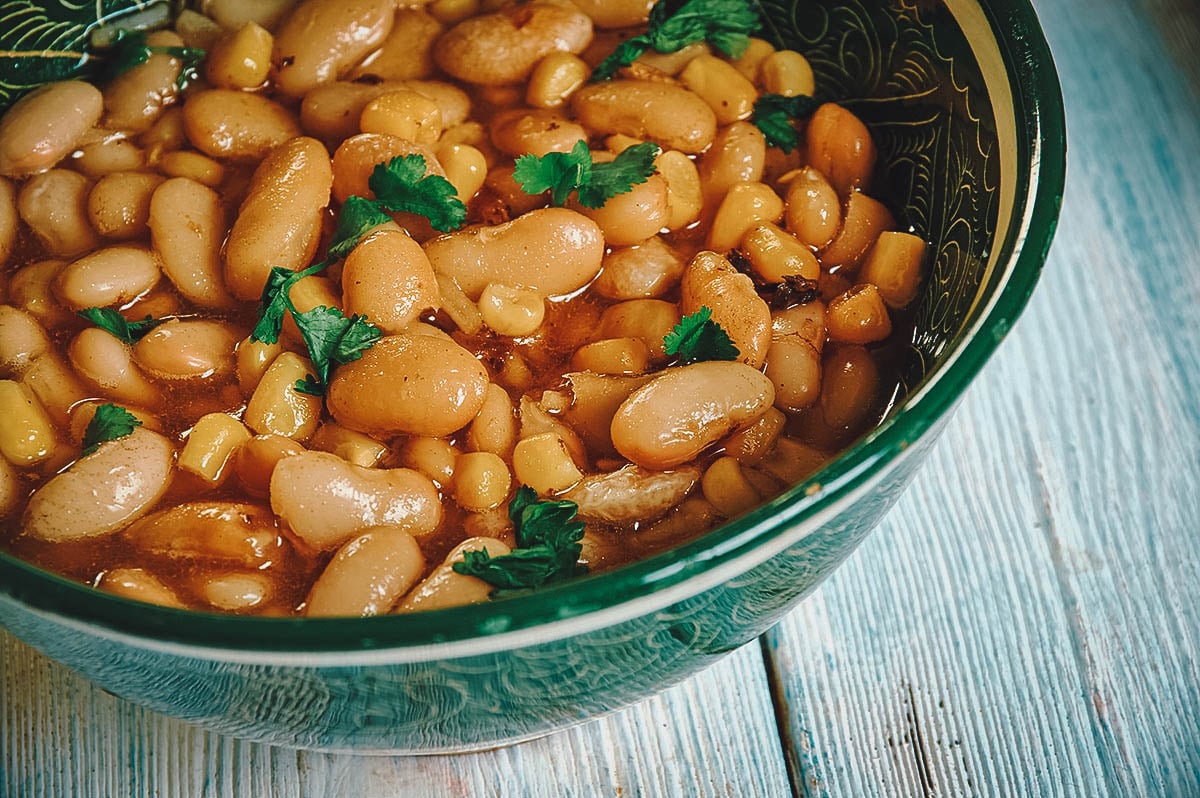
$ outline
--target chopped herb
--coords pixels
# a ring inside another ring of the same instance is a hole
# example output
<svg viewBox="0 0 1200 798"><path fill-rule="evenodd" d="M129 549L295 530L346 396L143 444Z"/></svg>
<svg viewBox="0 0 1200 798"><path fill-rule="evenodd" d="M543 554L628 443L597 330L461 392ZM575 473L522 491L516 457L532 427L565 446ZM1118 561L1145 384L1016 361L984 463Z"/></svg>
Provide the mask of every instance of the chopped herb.
<svg viewBox="0 0 1200 798"><path fill-rule="evenodd" d="M364 236L376 227L392 221L391 217L377 206L376 202L357 196L350 196L341 207L332 240L328 252L330 258L345 258Z"/></svg>
<svg viewBox="0 0 1200 798"><path fill-rule="evenodd" d="M749 0L689 0L682 4L661 0L651 10L647 32L621 43L615 51L597 66L592 75L592 80L606 80L612 78L620 68L630 65L642 54L651 49L661 53L675 52L695 43L707 41L723 53L734 58L742 55L749 43L749 34L757 32L761 24L758 12Z"/></svg>
<svg viewBox="0 0 1200 798"><path fill-rule="evenodd" d="M293 316L310 354L310 358L318 372L315 378L310 375L296 383L296 391L318 396L323 395L332 366L352 362L361 358L363 353L382 337L381 330L369 322L365 316L357 314L347 319L339 309L322 306L297 315L292 307Z"/></svg>
<svg viewBox="0 0 1200 798"><path fill-rule="evenodd" d="M611 162L595 163L586 142L578 141L570 153L550 153L544 156L522 155L515 161L514 178L526 193L534 195L550 190L552 203L557 206L565 204L571 192L575 191L582 206L589 208L600 208L609 198L631 191L634 185L645 183L656 171L655 160L661 150L657 144L646 142L628 147Z"/></svg>
<svg viewBox="0 0 1200 798"><path fill-rule="evenodd" d="M107 308L92 307L78 312L80 316L128 344L132 344L148 333L152 329L162 323L162 320L157 320L148 315L141 321L128 321L117 311Z"/></svg>
<svg viewBox="0 0 1200 798"><path fill-rule="evenodd" d="M763 94L756 100L751 120L763 133L769 146L780 148L785 153L791 153L799 144L799 135L792 123L793 119L811 115L819 105L816 100L806 95L799 95L791 97L775 94Z"/></svg>
<svg viewBox="0 0 1200 798"><path fill-rule="evenodd" d="M99 77L101 81L107 82L144 63L154 54L164 54L180 60L182 64L182 69L176 81L178 88L183 89L191 81L197 78L197 67L205 54L205 50L198 48L153 46L147 45L147 31L138 31L118 30L102 53L103 60Z"/></svg>
<svg viewBox="0 0 1200 798"><path fill-rule="evenodd" d="M284 319L289 310L296 313L290 298L290 291L295 284L306 277L315 275L329 266L331 261L325 260L299 272L280 267L272 268L260 298L259 319L251 333L251 340L271 344L278 343Z"/></svg>
<svg viewBox="0 0 1200 798"><path fill-rule="evenodd" d="M797 305L807 304L815 300L819 295L819 281L805 278L799 275L785 275L783 281L777 284L769 302L772 308L783 309Z"/></svg>
<svg viewBox="0 0 1200 798"><path fill-rule="evenodd" d="M724 329L711 319L712 311L706 306L702 306L697 312L684 317L664 339L664 343L667 354L677 356L681 364L687 364L704 361L731 361L739 358L740 352Z"/></svg>
<svg viewBox="0 0 1200 798"><path fill-rule="evenodd" d="M426 174L427 165L424 156L414 154L395 157L385 164L376 165L367 183L376 197L375 202L378 207L393 212L406 212L419 214L428 218L434 229L445 233L459 229L466 221L467 207L457 196L457 190L446 178L436 175Z"/></svg>
<svg viewBox="0 0 1200 798"><path fill-rule="evenodd" d="M83 436L81 456L86 456L95 452L103 442L119 439L132 433L135 428L142 426L142 422L124 408L113 404L103 404L98 407Z"/></svg>
<svg viewBox="0 0 1200 798"><path fill-rule="evenodd" d="M532 589L586 574L587 567L579 563L585 524L575 520L577 505L569 501L540 501L532 487L521 486L509 505L508 513L515 526L516 547L509 554L493 557L485 549L463 551L464 560L453 565L454 572L479 578L500 589L491 594L496 597L510 590Z"/></svg>

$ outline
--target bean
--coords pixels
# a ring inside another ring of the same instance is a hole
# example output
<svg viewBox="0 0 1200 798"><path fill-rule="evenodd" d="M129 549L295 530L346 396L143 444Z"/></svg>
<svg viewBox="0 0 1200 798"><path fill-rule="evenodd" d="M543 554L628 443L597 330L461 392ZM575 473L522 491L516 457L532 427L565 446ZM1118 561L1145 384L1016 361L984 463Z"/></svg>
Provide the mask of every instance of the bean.
<svg viewBox="0 0 1200 798"><path fill-rule="evenodd" d="M507 163L497 165L490 169L485 179L485 185L503 206L507 219L523 215L546 206L547 200L544 194L531 195L525 191L521 184L515 178L514 166Z"/></svg>
<svg viewBox="0 0 1200 798"><path fill-rule="evenodd" d="M117 568L105 571L97 583L97 588L124 598L176 609L184 609L186 606L173 590L152 574L140 568Z"/></svg>
<svg viewBox="0 0 1200 798"><path fill-rule="evenodd" d="M731 435L722 442L721 449L727 454L735 458L742 464L751 465L758 463L770 452L783 432L787 419L783 412L775 408L770 408L759 420Z"/></svg>
<svg viewBox="0 0 1200 798"><path fill-rule="evenodd" d="M882 232L894 227L895 221L889 210L881 203L860 192L853 192L847 202L843 224L836 237L821 254L822 263L828 269L838 265L848 272L857 267Z"/></svg>
<svg viewBox="0 0 1200 798"><path fill-rule="evenodd" d="M659 174L668 182L668 218L665 226L670 230L675 231L687 227L698 219L702 210L704 201L701 179L695 163L682 152L671 150L662 153L656 161Z"/></svg>
<svg viewBox="0 0 1200 798"><path fill-rule="evenodd" d="M164 153L159 162L161 172L169 177L186 177L211 188L219 187L225 177L225 169L221 164L214 160L198 153L186 151Z"/></svg>
<svg viewBox="0 0 1200 798"><path fill-rule="evenodd" d="M387 613L406 592L416 583L425 567L425 560L418 543L407 531L395 527L379 526L368 530L342 545L312 587L306 603L305 614L311 617L328 616L373 616Z"/></svg>
<svg viewBox="0 0 1200 798"><path fill-rule="evenodd" d="M693 460L708 446L723 438L731 432L756 421L773 403L774 393L771 381L756 369L741 363L726 361L710 361L669 369L632 394L619 408L612 422L611 433L615 449L635 464L654 470L665 470Z"/></svg>
<svg viewBox="0 0 1200 798"><path fill-rule="evenodd" d="M436 157L446 171L446 177L454 186L460 200L467 204L475 196L482 187L487 173L487 160L482 151L470 145L441 143L437 148Z"/></svg>
<svg viewBox="0 0 1200 798"><path fill-rule="evenodd" d="M556 108L565 104L572 94L585 84L591 71L585 61L570 53L554 52L541 59L531 74L525 97L527 104L540 108Z"/></svg>
<svg viewBox="0 0 1200 798"><path fill-rule="evenodd" d="M588 462L587 450L578 434L555 416L551 415L537 402L526 396L522 396L519 403L520 435L521 440L547 432L557 435L563 442L572 459L582 467L586 467Z"/></svg>
<svg viewBox="0 0 1200 798"><path fill-rule="evenodd" d="M772 188L763 183L738 183L732 187L721 202L714 217L708 235L707 248L719 252L725 252L737 246L747 231L762 222L777 222L782 218L785 205Z"/></svg>
<svg viewBox="0 0 1200 798"><path fill-rule="evenodd" d="M444 488L449 486L453 478L454 468L459 451L444 439L420 436L411 436L400 451L400 464L404 466L418 471L426 476L438 486Z"/></svg>
<svg viewBox="0 0 1200 798"><path fill-rule="evenodd" d="M0 267L5 266L16 242L20 219L17 202L17 193L14 183L6 178L0 177Z"/></svg>
<svg viewBox="0 0 1200 798"><path fill-rule="evenodd" d="M631 73L650 80L659 80L663 75L672 76L678 76L691 61L699 56L712 54L712 48L705 42L696 42L676 51L667 53L658 53L653 47L638 57L631 69Z"/></svg>
<svg viewBox="0 0 1200 798"><path fill-rule="evenodd" d="M581 518L620 524L651 521L663 515L682 501L700 479L700 469L694 466L667 471L652 471L630 465L611 472L587 476L561 497L576 504Z"/></svg>
<svg viewBox="0 0 1200 798"><path fill-rule="evenodd" d="M820 173L810 167L804 167L789 183L786 195L785 210L787 228L802 242L819 250L828 247L842 225L842 207L836 191Z"/></svg>
<svg viewBox="0 0 1200 798"><path fill-rule="evenodd" d="M325 209L328 204L333 177L330 160L323 146L314 139L301 137L292 140L272 151L255 171L247 196L241 207L226 244L224 277L227 287L235 297L246 301L259 299L272 267L280 267L295 271L303 269L313 258L319 241Z"/></svg>
<svg viewBox="0 0 1200 798"><path fill-rule="evenodd" d="M276 87L287 96L299 97L316 87L336 80L380 45L392 30L396 5L390 0L305 0L284 21L276 35L273 56Z"/></svg>
<svg viewBox="0 0 1200 798"><path fill-rule="evenodd" d="M4 423L0 430L0 454L10 463L19 467L31 467L44 461L51 455L56 443L52 422L32 392L22 383L9 380L0 380L0 417L4 417Z"/></svg>
<svg viewBox="0 0 1200 798"><path fill-rule="evenodd" d="M437 489L427 477L408 469L367 469L349 464L334 455L321 452L306 452L282 460L275 468L270 485L271 508L293 532L312 548L326 550L336 547L369 528L383 525L396 526L418 538L431 533L440 523L442 511Z"/></svg>
<svg viewBox="0 0 1200 798"><path fill-rule="evenodd" d="M71 417L71 408L93 395L55 353L48 353L35 359L24 372L21 377L22 381L35 395L57 425L61 427L68 425Z"/></svg>
<svg viewBox="0 0 1200 798"><path fill-rule="evenodd" d="M715 211L731 188L736 184L745 182L754 183L762 180L767 149L764 135L754 124L746 122L737 122L721 130L711 148L700 159L699 171L703 187L704 205Z"/></svg>
<svg viewBox="0 0 1200 798"><path fill-rule="evenodd" d="M570 389L570 405L560 413L564 421L583 438L589 449L601 456L615 456L616 452L612 445L610 432L613 418L617 410L633 391L647 384L655 375L618 376L614 375L602 375L584 371L564 374Z"/></svg>
<svg viewBox="0 0 1200 798"><path fill-rule="evenodd" d="M730 62L743 76L752 81L756 81L759 75L760 67L764 60L776 51L772 44L760 38L751 37L747 46L742 55Z"/></svg>
<svg viewBox="0 0 1200 798"><path fill-rule="evenodd" d="M260 95L228 89L209 89L192 94L183 107L183 120L188 140L198 149L211 157L245 160L261 160L274 148L300 135L300 130L291 112L281 105Z"/></svg>
<svg viewBox="0 0 1200 798"><path fill-rule="evenodd" d="M439 39L434 55L437 64L449 74L467 82L482 85L502 85L520 83L528 78L536 64L545 56L553 52L580 53L592 40L592 24L589 18L569 4L535 1L527 4L508 7L494 13L477 16L457 24Z"/></svg>
<svg viewBox="0 0 1200 798"><path fill-rule="evenodd" d="M641 338L648 348L654 362L662 362L666 357L663 339L680 321L679 311L674 303L655 299L635 299L619 303L606 309L602 316L599 327L599 335L610 338L631 337Z"/></svg>
<svg viewBox="0 0 1200 798"><path fill-rule="evenodd" d="M634 247L614 249L604 258L602 270L592 286L599 294L617 300L661 297L677 284L685 268L684 259L659 237L655 236Z"/></svg>
<svg viewBox="0 0 1200 798"><path fill-rule="evenodd" d="M277 587L273 578L264 573L227 573L204 579L197 591L210 606L226 612L244 613L260 609L271 602L275 595Z"/></svg>
<svg viewBox="0 0 1200 798"><path fill-rule="evenodd" d="M73 339L68 348L68 356L78 376L105 394L117 400L150 407L157 406L161 397L160 391L146 379L132 359L131 347L100 328L85 328Z"/></svg>
<svg viewBox="0 0 1200 798"><path fill-rule="evenodd" d="M155 190L163 181L162 176L140 172L117 172L101 178L91 190L88 200L88 211L93 229L106 238L118 240L131 240L144 237L148 231L150 200Z"/></svg>
<svg viewBox="0 0 1200 798"><path fill-rule="evenodd" d="M205 0L203 7L204 13L226 30L235 30L250 22L254 22L271 31L275 30L279 25L293 10L299 0Z"/></svg>
<svg viewBox="0 0 1200 798"><path fill-rule="evenodd" d="M627 246L640 243L654 236L667 225L669 220L668 183L662 176L655 174L641 184L635 185L628 192L612 197L599 208L587 208L573 199L568 202L568 207L577 210L595 222L604 234L606 244L610 246Z"/></svg>
<svg viewBox="0 0 1200 798"><path fill-rule="evenodd" d="M294 353L285 351L276 358L258 383L247 405L243 422L258 435L275 434L301 441L308 439L315 431L321 415L322 405L321 397L296 391L296 383L315 373L311 362Z"/></svg>
<svg viewBox="0 0 1200 798"><path fill-rule="evenodd" d="M158 283L161 273L157 259L151 251L140 246L118 245L99 250L69 264L58 274L54 284L55 293L70 309L79 310L95 307L110 307L124 305L146 293Z"/></svg>
<svg viewBox="0 0 1200 798"><path fill-rule="evenodd" d="M71 166L92 179L98 179L111 173L135 171L142 169L147 163L145 153L131 141L114 135L103 140L83 145L72 153Z"/></svg>
<svg viewBox="0 0 1200 798"><path fill-rule="evenodd" d="M502 541L488 537L471 537L459 544L447 556L444 562L410 592L396 608L396 612L424 611L485 602L495 587L478 578L457 573L453 569L453 564L463 560L465 551L486 551L492 558L510 554L511 548Z"/></svg>
<svg viewBox="0 0 1200 798"><path fill-rule="evenodd" d="M109 82L104 91L104 104L106 112L104 123L105 128L139 132L149 129L166 107L176 102L178 91L177 82L183 63L171 55L160 53L151 53L146 61L120 74ZM150 47L180 47L183 43L181 37L170 31L157 31L147 35L146 44Z"/></svg>
<svg viewBox="0 0 1200 798"><path fill-rule="evenodd" d="M825 356L822 378L823 386L819 403L821 414L826 424L835 430L856 432L875 410L878 398L879 384L878 368L869 352L864 347L843 345L835 348Z"/></svg>
<svg viewBox="0 0 1200 798"><path fill-rule="evenodd" d="M210 48L205 61L205 73L210 83L220 88L235 89L253 89L262 85L267 78L271 65L271 58L274 42L271 33L251 20L231 34L221 38Z"/></svg>
<svg viewBox="0 0 1200 798"><path fill-rule="evenodd" d="M904 308L916 298L919 287L926 244L921 238L911 233L882 231L868 253L858 276L862 282L874 284L885 302L892 308Z"/></svg>
<svg viewBox="0 0 1200 798"><path fill-rule="evenodd" d="M397 10L392 31L377 50L351 71L350 78L355 79L367 77L378 80L403 80L428 78L434 71L433 49L437 40L444 30L444 26L421 8L402 8Z"/></svg>
<svg viewBox="0 0 1200 798"><path fill-rule="evenodd" d="M702 489L704 497L720 513L727 518L734 518L748 511L760 503L763 498L745 476L738 461L731 457L721 457L712 463L702 477Z"/></svg>
<svg viewBox="0 0 1200 798"><path fill-rule="evenodd" d="M45 248L48 254L67 257L76 256L98 246L99 240L89 223L87 205L92 185L83 175L62 169L52 169L28 180L21 189L18 198L19 214Z"/></svg>
<svg viewBox="0 0 1200 798"><path fill-rule="evenodd" d="M234 473L241 485L250 495L264 497L268 495L270 481L276 467L285 458L295 456L305 451L304 447L291 439L275 434L257 435L237 448L233 461Z"/></svg>
<svg viewBox="0 0 1200 798"><path fill-rule="evenodd" d="M534 211L501 225L469 229L435 239L426 244L425 250L435 271L452 277L469 297L477 300L486 285L492 283L531 289L546 297L569 294L588 284L600 270L605 246L599 225L581 214L565 208L548 208Z"/></svg>
<svg viewBox="0 0 1200 798"><path fill-rule="evenodd" d="M485 391L484 401L479 412L468 430L466 441L469 448L473 451L487 452L506 457L512 452L517 436L516 418L512 401L507 392L497 384L493 383L488 385Z"/></svg>
<svg viewBox="0 0 1200 798"><path fill-rule="evenodd" d="M0 305L0 376L18 376L26 370L34 360L46 353L50 347L50 340L43 326L28 312L10 305Z"/></svg>
<svg viewBox="0 0 1200 798"><path fill-rule="evenodd" d="M363 238L346 259L342 272L343 305L347 314L363 314L386 333L399 333L427 310L437 310L441 303L436 277L424 251L406 232L392 225L386 225Z"/></svg>
<svg viewBox="0 0 1200 798"><path fill-rule="evenodd" d="M570 358L570 369L577 371L585 371L607 375L635 375L645 373L650 367L650 350L640 337L624 337L599 340L579 347Z"/></svg>
<svg viewBox="0 0 1200 798"><path fill-rule="evenodd" d="M369 186L369 179L376 166L401 156L418 155L425 159L427 175L445 176L444 170L431 148L390 135L375 133L365 133L347 138L335 151L332 162L333 178L332 190L334 198L340 203L344 203L349 196L375 197Z"/></svg>
<svg viewBox="0 0 1200 798"><path fill-rule="evenodd" d="M715 56L704 54L691 59L680 75L681 82L708 104L715 114L718 125L727 125L737 121L747 119L751 116L758 93L752 82L742 75L735 67Z"/></svg>
<svg viewBox="0 0 1200 798"><path fill-rule="evenodd" d="M224 501L201 501L182 504L144 516L123 531L120 536L140 551L158 558L173 560L200 561L250 569L266 567L278 561L286 552L287 545L280 534L277 521L270 509L256 504Z"/></svg>
<svg viewBox="0 0 1200 798"><path fill-rule="evenodd" d="M765 92L790 97L800 95L813 96L815 89L815 81L812 68L804 56L794 50L783 50L769 54L761 63L758 75Z"/></svg>
<svg viewBox="0 0 1200 798"><path fill-rule="evenodd" d="M352 464L366 468L372 468L379 465L384 456L388 454L388 449L384 444L365 434L348 429L330 420L319 427L309 443L312 449L331 453Z"/></svg>
<svg viewBox="0 0 1200 798"><path fill-rule="evenodd" d="M868 189L870 178L874 170L876 158L876 149L868 129L853 113L833 103L825 103L816 110L810 120L807 129L808 158L811 165L825 176L843 198L855 189Z"/></svg>
<svg viewBox="0 0 1200 798"><path fill-rule="evenodd" d="M99 90L85 82L72 80L46 84L21 98L0 120L0 176L22 177L44 171L54 166L76 148L83 137L99 120L103 109L103 98Z"/></svg>
<svg viewBox="0 0 1200 798"><path fill-rule="evenodd" d="M758 296L751 278L737 271L724 257L712 252L702 251L690 262L681 282L680 310L685 315L695 314L703 307L711 308L712 319L727 332L739 350L739 360L756 368L762 365L771 336L771 320L770 307Z"/></svg>
<svg viewBox="0 0 1200 798"><path fill-rule="evenodd" d="M69 418L66 427L70 439L74 444L77 450L81 446L87 430L93 420L99 408L106 403L103 399L91 398L73 404L69 409ZM158 418L145 410L127 403L123 408L142 424L143 428L162 433L162 423ZM78 455L76 450L72 455Z"/></svg>
<svg viewBox="0 0 1200 798"><path fill-rule="evenodd" d="M282 342L271 344L246 338L239 342L235 352L238 383L244 396L250 396L273 361L282 351Z"/></svg>
<svg viewBox="0 0 1200 798"><path fill-rule="evenodd" d="M497 508L508 497L511 486L511 475L506 462L494 453L482 451L460 454L455 466L454 493L456 502L465 509L472 512L481 512Z"/></svg>
<svg viewBox="0 0 1200 798"><path fill-rule="evenodd" d="M823 350L827 337L825 318L825 306L821 301L815 300L810 302L774 312L772 320L772 338L777 339L794 335L808 343L819 353Z"/></svg>
<svg viewBox="0 0 1200 798"><path fill-rule="evenodd" d="M864 344L877 342L885 339L891 334L892 326L887 308L878 290L873 284L865 283L856 286L831 301L828 306L826 320L829 340L847 343Z"/></svg>
<svg viewBox="0 0 1200 798"><path fill-rule="evenodd" d="M655 141L666 149L674 149L689 154L701 153L712 143L716 135L717 122L712 110L700 97L680 86L659 82L620 79L589 85L579 90L572 98L572 106L580 122L590 130L604 134L620 133L637 138Z"/></svg>
<svg viewBox="0 0 1200 798"><path fill-rule="evenodd" d="M55 296L52 287L58 276L66 265L62 260L45 260L33 263L16 271L11 278L8 289L10 303L32 315L48 330L57 329L72 323L78 318L75 314L61 306Z"/></svg>
<svg viewBox="0 0 1200 798"><path fill-rule="evenodd" d="M239 338L227 324L218 321L173 319L154 328L134 345L133 352L136 361L143 371L159 379L172 380L222 378L235 372L234 348Z"/></svg>
<svg viewBox="0 0 1200 798"><path fill-rule="evenodd" d="M51 542L64 542L104 536L113 533L146 513L163 495L170 483L174 450L171 442L161 435L143 428L137 428L127 436L100 444L98 451L82 458L33 493L23 516L22 527L31 537Z"/></svg>
<svg viewBox="0 0 1200 798"><path fill-rule="evenodd" d="M330 412L339 423L351 429L385 438L400 433L438 437L449 434L467 425L481 409L488 380L487 371L471 353L451 340L426 335L401 334L385 337L364 353L362 358L339 368L329 384L327 401Z"/></svg>
<svg viewBox="0 0 1200 798"><path fill-rule="evenodd" d="M0 457L0 519L6 519L15 512L24 500L26 491L16 470L6 459Z"/></svg>
<svg viewBox="0 0 1200 798"><path fill-rule="evenodd" d="M572 0L574 4L590 17L597 27L618 29L638 26L646 23L649 17L650 8L654 5L653 0Z"/></svg>
<svg viewBox="0 0 1200 798"><path fill-rule="evenodd" d="M289 290L289 298L299 313L306 313L318 307L340 308L340 299L330 278L319 275L312 275L299 279ZM289 340L299 343L303 343L303 337L291 314L286 314L283 323L283 333Z"/></svg>
<svg viewBox="0 0 1200 798"><path fill-rule="evenodd" d="M360 132L358 124L363 110L367 103L384 94L403 89L415 91L433 100L442 111L444 128L448 129L465 122L470 112L471 101L467 94L457 87L441 81L412 80L408 81L387 81L377 84L345 82L337 82L316 88L306 94L301 106L301 120L304 130L310 134L331 142L340 142Z"/></svg>
<svg viewBox="0 0 1200 798"><path fill-rule="evenodd" d="M532 154L540 157L552 152L569 153L578 142L587 140L587 133L583 127L554 110L516 108L500 112L494 116L489 126L492 142L500 151L513 156Z"/></svg>
<svg viewBox="0 0 1200 798"><path fill-rule="evenodd" d="M811 406L818 399L821 389L821 359L817 349L797 335L788 335L774 339L767 350L764 373L773 383L775 390L775 407L788 412L798 412Z"/></svg>
<svg viewBox="0 0 1200 798"><path fill-rule="evenodd" d="M526 289L518 289L492 283L485 287L479 299L479 307L482 320L489 328L498 334L516 338L532 335L541 327L545 317L545 300L537 292Z"/></svg>
<svg viewBox="0 0 1200 798"><path fill-rule="evenodd" d="M159 257L162 271L180 294L191 303L210 308L231 308L234 301L225 288L221 268L221 247L224 241L224 213L219 195L208 187L188 178L174 178L163 183L156 189L150 201L148 222L153 246Z"/></svg>
<svg viewBox="0 0 1200 798"><path fill-rule="evenodd" d="M813 251L790 234L772 223L765 222L749 229L742 239L739 248L749 261L752 270L759 279L768 284L780 283L790 276L796 276L815 281L820 275L820 266Z"/></svg>
<svg viewBox="0 0 1200 798"><path fill-rule="evenodd" d="M184 447L178 459L178 467L214 485L220 484L228 473L228 466L239 447L251 438L251 434L243 424L227 413L216 412L207 414L199 418L188 433Z"/></svg>
<svg viewBox="0 0 1200 798"><path fill-rule="evenodd" d="M402 89L381 95L367 103L360 116L359 127L365 133L374 133L390 135L419 144L433 145L437 142L443 131L441 111L435 102L424 95L409 89Z"/></svg>

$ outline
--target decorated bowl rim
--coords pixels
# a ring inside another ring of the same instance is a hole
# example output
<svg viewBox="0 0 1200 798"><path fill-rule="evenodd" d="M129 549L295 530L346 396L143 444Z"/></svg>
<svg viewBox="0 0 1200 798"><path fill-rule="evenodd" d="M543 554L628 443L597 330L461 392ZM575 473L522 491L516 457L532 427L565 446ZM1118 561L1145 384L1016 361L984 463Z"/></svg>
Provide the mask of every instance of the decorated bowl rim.
<svg viewBox="0 0 1200 798"><path fill-rule="evenodd" d="M335 661L349 652L376 652L388 658L407 651L403 659L432 659L510 649L641 616L735 576L791 543L815 522L838 511L870 485L871 477L902 457L948 413L1000 343L1025 306L1037 282L1056 227L1065 177L1066 137L1062 95L1051 53L1029 0L977 0L998 45L1010 85L1017 136L1016 197L1000 263L1007 271L989 305L958 334L950 350L926 380L880 425L806 481L746 515L671 550L622 567L495 603L366 618L276 618L246 617L158 607L108 594L37 568L0 551L0 598L7 594L33 612L77 628L143 646L172 649L220 659Z"/></svg>

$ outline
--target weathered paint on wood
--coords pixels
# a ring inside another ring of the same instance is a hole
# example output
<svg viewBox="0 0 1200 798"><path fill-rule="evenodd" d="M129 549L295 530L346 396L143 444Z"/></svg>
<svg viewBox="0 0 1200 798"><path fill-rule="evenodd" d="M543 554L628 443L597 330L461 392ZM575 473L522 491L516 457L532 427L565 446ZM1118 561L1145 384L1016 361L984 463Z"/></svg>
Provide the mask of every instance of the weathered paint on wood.
<svg viewBox="0 0 1200 798"><path fill-rule="evenodd" d="M612 796L1200 795L1200 282L1200 6L1186 0L1036 0L1062 76L1070 129L1070 169L1062 226L1042 285L1023 320L966 399L926 468L878 532L818 593L769 635L699 676L633 709L544 740L471 756L403 759L297 753L223 739L131 707L0 634L0 798L59 796L441 796L445 795Z"/></svg>

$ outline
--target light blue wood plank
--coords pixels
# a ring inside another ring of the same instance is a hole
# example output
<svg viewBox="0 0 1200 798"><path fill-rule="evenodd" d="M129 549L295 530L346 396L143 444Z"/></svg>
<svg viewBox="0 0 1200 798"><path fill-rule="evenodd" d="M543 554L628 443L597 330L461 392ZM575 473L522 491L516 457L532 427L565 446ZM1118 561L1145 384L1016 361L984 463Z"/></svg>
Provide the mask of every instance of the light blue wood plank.
<svg viewBox="0 0 1200 798"><path fill-rule="evenodd" d="M1038 6L1062 75L1070 133L1069 177L1062 224L1045 278L1023 321L964 403L926 470L863 550L808 604L769 637L781 698L786 703L793 765L811 795L1200 795L1200 596L1196 534L1200 527L1200 188L1195 178L1200 150L1200 8L1189 3L1111 0L1082 7L1067 0L1044 0Z"/></svg>

